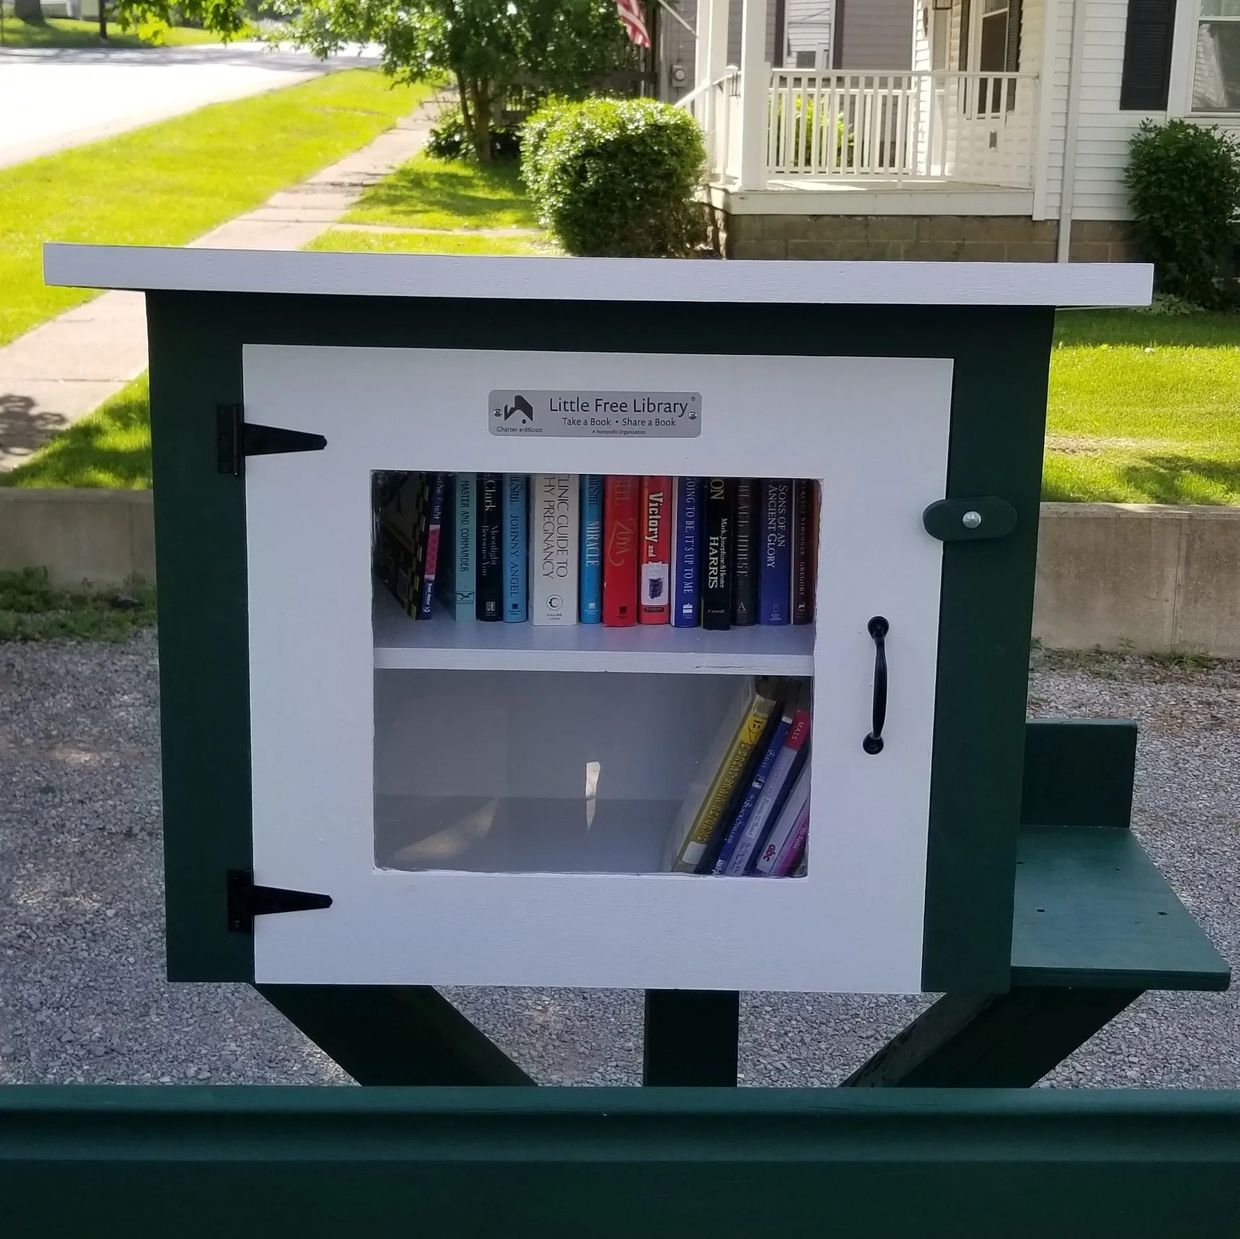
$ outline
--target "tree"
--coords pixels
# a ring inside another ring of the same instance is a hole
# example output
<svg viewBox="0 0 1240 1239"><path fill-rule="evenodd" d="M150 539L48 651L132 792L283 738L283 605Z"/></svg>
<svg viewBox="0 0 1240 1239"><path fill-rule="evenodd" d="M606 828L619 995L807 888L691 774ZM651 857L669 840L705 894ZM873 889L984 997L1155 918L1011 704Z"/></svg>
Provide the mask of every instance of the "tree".
<svg viewBox="0 0 1240 1239"><path fill-rule="evenodd" d="M624 36L613 0L276 0L289 23L281 36L324 57L351 43L376 42L382 47L382 70L400 81L419 81L448 76L457 89L464 118L479 162L490 163L490 128L510 91L523 87L578 97L607 72L632 62L633 51ZM245 0L175 0L179 13L201 20L205 27L226 35L240 32L246 21ZM174 0L118 0L117 9L126 21L169 20Z"/></svg>
<svg viewBox="0 0 1240 1239"><path fill-rule="evenodd" d="M15 18L28 24L45 25L46 21L41 6L41 0L14 0L14 14Z"/></svg>

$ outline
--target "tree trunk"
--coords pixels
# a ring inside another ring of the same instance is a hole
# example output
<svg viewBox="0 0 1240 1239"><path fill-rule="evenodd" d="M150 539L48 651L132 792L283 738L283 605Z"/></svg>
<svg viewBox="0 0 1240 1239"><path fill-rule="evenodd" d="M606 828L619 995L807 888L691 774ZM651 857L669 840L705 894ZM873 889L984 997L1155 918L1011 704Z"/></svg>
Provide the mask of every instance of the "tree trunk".
<svg viewBox="0 0 1240 1239"><path fill-rule="evenodd" d="M41 0L14 0L14 17L28 24L45 25L46 21L41 6Z"/></svg>
<svg viewBox="0 0 1240 1239"><path fill-rule="evenodd" d="M106 42L108 38L106 8L106 0L99 0L98 20L99 30L99 36L101 40Z"/></svg>
<svg viewBox="0 0 1240 1239"><path fill-rule="evenodd" d="M471 130L476 156L481 166L488 166L492 163L491 144L491 101L487 83L480 81L474 81L469 84L470 94Z"/></svg>

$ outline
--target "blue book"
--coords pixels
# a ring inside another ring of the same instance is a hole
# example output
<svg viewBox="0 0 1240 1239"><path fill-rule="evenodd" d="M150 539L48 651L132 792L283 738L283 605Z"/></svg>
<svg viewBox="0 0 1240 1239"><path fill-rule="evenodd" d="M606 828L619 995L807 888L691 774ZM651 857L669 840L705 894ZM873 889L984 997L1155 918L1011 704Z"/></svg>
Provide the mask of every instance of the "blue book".
<svg viewBox="0 0 1240 1239"><path fill-rule="evenodd" d="M692 627L700 625L701 588L702 477L680 477L675 479L675 499L672 541L672 602L671 621L673 626Z"/></svg>
<svg viewBox="0 0 1240 1239"><path fill-rule="evenodd" d="M752 816L755 807L792 725L793 710L789 705L784 708L766 749L754 773L744 797L726 832L723 842L715 858L712 873L724 874Z"/></svg>
<svg viewBox="0 0 1240 1239"><path fill-rule="evenodd" d="M758 622L762 624L781 625L790 623L792 598L791 543L793 486L791 480L767 479L761 483L759 519L759 553Z"/></svg>
<svg viewBox="0 0 1240 1239"><path fill-rule="evenodd" d="M502 547L502 581L503 621L508 622L525 622L528 618L528 526L527 515L528 477L522 474L503 474L503 481L501 543Z"/></svg>
<svg viewBox="0 0 1240 1239"><path fill-rule="evenodd" d="M604 487L603 475L582 475L580 481L579 617L582 624L596 624L602 622L602 550Z"/></svg>
<svg viewBox="0 0 1240 1239"><path fill-rule="evenodd" d="M474 620L476 615L477 507L478 476L473 473L457 473L452 476L445 531L440 550L441 563L437 581L437 591L444 607L458 621Z"/></svg>

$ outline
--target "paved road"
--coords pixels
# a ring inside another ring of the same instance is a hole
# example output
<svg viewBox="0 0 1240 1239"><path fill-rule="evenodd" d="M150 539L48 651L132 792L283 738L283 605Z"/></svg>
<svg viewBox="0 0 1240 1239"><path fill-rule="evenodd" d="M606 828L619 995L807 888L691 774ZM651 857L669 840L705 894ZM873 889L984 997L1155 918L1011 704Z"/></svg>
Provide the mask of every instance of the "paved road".
<svg viewBox="0 0 1240 1239"><path fill-rule="evenodd" d="M101 138L217 102L254 94L302 81L331 69L378 63L372 56L340 55L325 65L308 54L266 48L259 43L240 43L229 46L106 50L90 49L11 49L0 51L0 167Z"/></svg>

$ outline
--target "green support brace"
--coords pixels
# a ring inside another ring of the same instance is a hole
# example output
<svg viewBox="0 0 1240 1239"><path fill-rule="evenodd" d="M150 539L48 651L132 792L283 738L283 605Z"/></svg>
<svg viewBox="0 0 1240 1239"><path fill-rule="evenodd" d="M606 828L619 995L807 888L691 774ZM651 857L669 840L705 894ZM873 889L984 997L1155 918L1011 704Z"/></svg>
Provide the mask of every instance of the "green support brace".
<svg viewBox="0 0 1240 1239"><path fill-rule="evenodd" d="M1000 995L947 995L938 1001L840 1085L843 1087L1031 1087L1139 996L1140 990L1050 989L1016 989Z"/></svg>
<svg viewBox="0 0 1240 1239"><path fill-rule="evenodd" d="M257 991L356 1080L363 1085L532 1085L534 1081L432 987L256 985Z"/></svg>
<svg viewBox="0 0 1240 1239"><path fill-rule="evenodd" d="M643 1084L650 1086L735 1086L737 1081L738 1054L739 994L734 991L702 991L648 990L645 995Z"/></svg>

